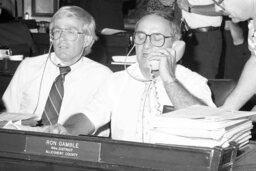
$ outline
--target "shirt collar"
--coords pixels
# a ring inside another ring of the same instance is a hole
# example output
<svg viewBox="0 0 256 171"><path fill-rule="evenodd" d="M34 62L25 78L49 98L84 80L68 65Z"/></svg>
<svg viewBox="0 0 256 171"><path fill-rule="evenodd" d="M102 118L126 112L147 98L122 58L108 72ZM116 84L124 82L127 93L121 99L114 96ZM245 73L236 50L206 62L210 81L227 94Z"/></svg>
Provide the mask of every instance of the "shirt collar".
<svg viewBox="0 0 256 171"><path fill-rule="evenodd" d="M129 73L130 74L134 77L141 80L145 80L145 82L147 82L146 79L147 80L142 73L139 67L139 64L136 62L137 63L133 64L127 68L127 69ZM161 80L160 76L159 76L155 78L157 82L161 81ZM148 81L149 83L150 81L150 80Z"/></svg>
<svg viewBox="0 0 256 171"><path fill-rule="evenodd" d="M53 64L57 67L65 66L61 61L56 55L55 53L51 53L50 59ZM71 71L76 69L77 68L81 67L79 66L82 65L83 62L81 61L86 60L83 58L86 58L82 56L78 61L71 65L70 64Z"/></svg>

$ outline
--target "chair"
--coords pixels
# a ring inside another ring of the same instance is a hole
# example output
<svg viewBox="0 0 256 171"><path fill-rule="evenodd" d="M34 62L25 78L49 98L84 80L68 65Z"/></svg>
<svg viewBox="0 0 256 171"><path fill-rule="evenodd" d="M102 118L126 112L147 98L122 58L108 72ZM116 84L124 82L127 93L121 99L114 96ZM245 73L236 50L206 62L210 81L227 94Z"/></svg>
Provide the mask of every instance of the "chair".
<svg viewBox="0 0 256 171"><path fill-rule="evenodd" d="M234 81L231 79L209 79L208 82L208 84L212 92L213 100L217 107L218 107L224 104L225 100L231 92L232 92L236 85L235 81Z"/></svg>
<svg viewBox="0 0 256 171"><path fill-rule="evenodd" d="M25 56L31 56L31 54L36 52L37 50L37 48L31 36L30 32L28 28L25 24L16 22L12 23L1 23L0 26L0 45L9 47L12 51L13 54L22 54Z"/></svg>
<svg viewBox="0 0 256 171"><path fill-rule="evenodd" d="M22 19L17 21L24 24L30 29L38 29L37 23L35 19L26 20Z"/></svg>

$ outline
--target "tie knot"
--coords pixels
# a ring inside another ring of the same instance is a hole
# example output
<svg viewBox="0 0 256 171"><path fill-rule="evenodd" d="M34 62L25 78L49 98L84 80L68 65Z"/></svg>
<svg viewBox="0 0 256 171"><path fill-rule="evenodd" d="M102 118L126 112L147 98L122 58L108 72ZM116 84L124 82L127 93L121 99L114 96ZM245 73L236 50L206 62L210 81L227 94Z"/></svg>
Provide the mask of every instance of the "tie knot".
<svg viewBox="0 0 256 171"><path fill-rule="evenodd" d="M61 76L62 75L64 75L68 74L71 70L72 69L68 66L64 67L59 67L60 71Z"/></svg>

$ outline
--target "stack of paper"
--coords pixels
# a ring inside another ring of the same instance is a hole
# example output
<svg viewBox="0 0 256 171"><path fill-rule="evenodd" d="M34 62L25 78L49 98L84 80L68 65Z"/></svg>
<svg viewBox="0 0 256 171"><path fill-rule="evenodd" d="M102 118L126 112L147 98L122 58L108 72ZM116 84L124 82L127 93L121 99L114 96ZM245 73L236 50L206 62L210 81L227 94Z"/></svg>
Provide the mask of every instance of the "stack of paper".
<svg viewBox="0 0 256 171"><path fill-rule="evenodd" d="M217 108L202 106L192 106L188 108L179 110L158 116L155 117L152 122L151 138L150 139L151 143L171 144L193 146L209 147L211 148L215 146L227 147L231 141L236 142L239 146L243 146L248 142L251 137L252 122L250 119L251 116L256 115L256 112L229 111Z"/></svg>

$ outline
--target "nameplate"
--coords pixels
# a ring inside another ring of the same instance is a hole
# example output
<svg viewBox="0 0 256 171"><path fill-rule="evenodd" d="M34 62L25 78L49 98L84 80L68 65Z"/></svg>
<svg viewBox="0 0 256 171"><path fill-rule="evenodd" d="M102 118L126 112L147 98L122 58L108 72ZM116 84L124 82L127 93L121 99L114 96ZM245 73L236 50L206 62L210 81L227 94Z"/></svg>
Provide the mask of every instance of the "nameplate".
<svg viewBox="0 0 256 171"><path fill-rule="evenodd" d="M81 160L88 161L96 161L96 162L100 160L100 153L101 145L100 143L84 141L55 138L43 137L31 136L27 136L26 139L26 144L24 152L29 154L51 156L64 158Z"/></svg>

